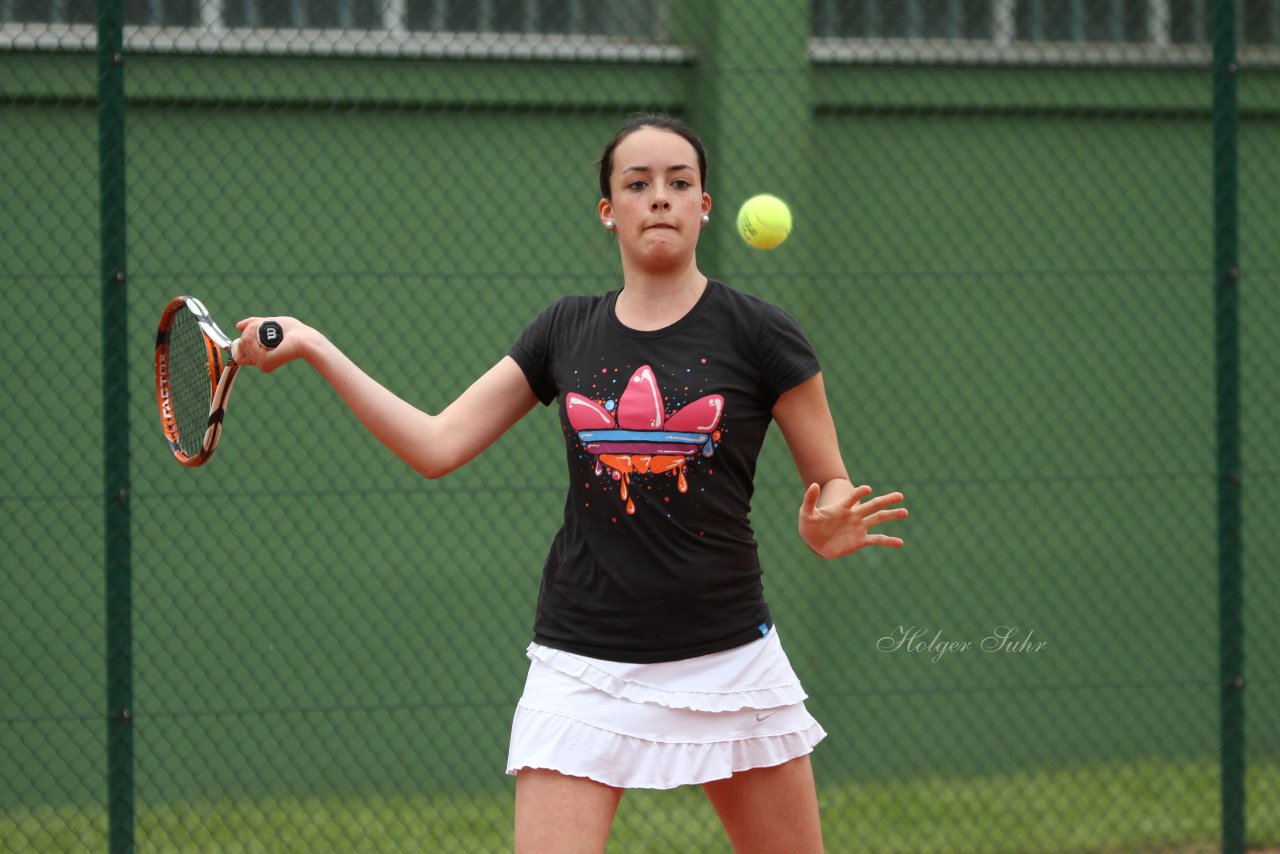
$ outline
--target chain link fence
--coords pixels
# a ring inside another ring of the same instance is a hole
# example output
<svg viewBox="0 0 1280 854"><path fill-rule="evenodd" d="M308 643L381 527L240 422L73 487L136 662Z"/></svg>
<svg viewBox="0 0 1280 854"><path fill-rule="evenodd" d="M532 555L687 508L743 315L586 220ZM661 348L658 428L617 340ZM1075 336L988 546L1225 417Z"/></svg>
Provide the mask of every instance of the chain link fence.
<svg viewBox="0 0 1280 854"><path fill-rule="evenodd" d="M773 611L828 738L814 754L827 846L832 851L1214 851L1280 846L1280 679L1278 487L1280 325L1280 0L1240 0L1236 9L1239 118L1215 111L1209 0L597 0L124 0L120 63L107 50L100 67L123 74L122 122L101 119L96 7L84 0L0 0L0 229L3 569L0 578L0 850L509 851L513 784L502 769L545 550L561 518L563 450L554 412L540 407L472 465L441 481L422 481L368 436L323 381L301 365L240 378L219 457L191 472L170 461L155 419L151 372L154 323L171 295L194 293L227 325L245 314L294 314L323 330L375 377L420 407L437 411L497 360L539 310L563 293L600 293L619 285L618 250L596 222L595 163L604 142L633 110L678 112L705 136L714 209L698 251L702 271L787 308L814 340L853 477L907 495L906 549L818 563L793 533L801 487L779 436L765 443L753 512ZM695 789L625 795L611 851L729 851L707 800ZM1238 332L1241 468L1221 472L1224 360L1215 290L1239 289ZM733 231L737 205L761 191L790 201L797 227L780 249L753 251ZM1220 482L1242 495L1242 543L1219 533ZM1215 138L1239 147L1238 199L1215 163ZM1215 266L1215 244L1238 222L1238 277ZM1244 731L1229 710L1242 691L1223 681L1244 672ZM103 424L118 405L124 432Z"/></svg>

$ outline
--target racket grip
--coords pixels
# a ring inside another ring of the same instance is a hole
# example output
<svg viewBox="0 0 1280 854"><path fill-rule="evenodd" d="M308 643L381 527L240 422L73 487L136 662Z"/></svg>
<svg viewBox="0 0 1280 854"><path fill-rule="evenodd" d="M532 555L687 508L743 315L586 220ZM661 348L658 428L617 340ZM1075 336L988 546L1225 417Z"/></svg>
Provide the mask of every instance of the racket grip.
<svg viewBox="0 0 1280 854"><path fill-rule="evenodd" d="M280 324L274 321L263 321L258 328L258 338L261 345L269 349L273 349L279 345L283 339L283 330Z"/></svg>

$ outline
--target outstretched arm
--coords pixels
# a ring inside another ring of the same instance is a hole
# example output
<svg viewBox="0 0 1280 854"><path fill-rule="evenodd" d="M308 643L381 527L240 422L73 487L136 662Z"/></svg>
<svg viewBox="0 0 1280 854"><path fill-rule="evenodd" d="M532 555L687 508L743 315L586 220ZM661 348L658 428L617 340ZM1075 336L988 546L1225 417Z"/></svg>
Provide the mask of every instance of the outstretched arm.
<svg viewBox="0 0 1280 854"><path fill-rule="evenodd" d="M265 349L257 342L256 328L265 318L250 317L236 324L243 337L237 342L236 359L241 365L255 365L266 373L292 360L306 360L325 378L366 428L402 460L426 477L437 478L451 472L477 456L533 408L537 400L522 370L511 357L504 357L439 414L432 415L403 400L369 376L322 334L291 317L274 318L284 329L283 343L273 351Z"/></svg>
<svg viewBox="0 0 1280 854"><path fill-rule="evenodd" d="M900 538L870 533L873 527L908 515L906 508L894 507L903 500L903 494L896 492L863 501L873 494L870 486L852 486L842 459L821 373L781 395L771 412L782 431L806 490L799 513L799 534L814 553L828 559L842 556L869 545L899 547L904 543Z"/></svg>

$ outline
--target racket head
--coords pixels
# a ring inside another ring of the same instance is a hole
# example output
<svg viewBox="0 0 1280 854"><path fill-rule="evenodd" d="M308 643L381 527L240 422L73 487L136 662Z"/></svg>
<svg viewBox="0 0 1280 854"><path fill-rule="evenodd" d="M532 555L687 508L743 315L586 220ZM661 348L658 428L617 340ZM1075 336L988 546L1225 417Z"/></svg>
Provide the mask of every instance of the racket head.
<svg viewBox="0 0 1280 854"><path fill-rule="evenodd" d="M202 465L212 455L220 436L226 401L236 370L235 363L223 352L231 348L231 340L218 328L201 302L192 296L179 296L170 301L162 314L156 335L155 370L157 401L162 429L171 451L180 464L190 467Z"/></svg>

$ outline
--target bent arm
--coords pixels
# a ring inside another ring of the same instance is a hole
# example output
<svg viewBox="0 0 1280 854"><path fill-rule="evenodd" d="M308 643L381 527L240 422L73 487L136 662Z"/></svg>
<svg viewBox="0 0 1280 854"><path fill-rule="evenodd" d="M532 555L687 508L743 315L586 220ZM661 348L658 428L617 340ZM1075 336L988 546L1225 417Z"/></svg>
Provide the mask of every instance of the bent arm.
<svg viewBox="0 0 1280 854"><path fill-rule="evenodd" d="M261 318L249 318L236 325L243 335L237 358L243 364L256 364L266 373L293 359L304 359L322 375L361 422L383 444L416 471L429 478L441 477L475 458L533 408L537 400L522 370L510 356L504 357L440 413L432 415L403 400L367 374L322 334L291 318L276 318L285 328L284 342L274 351L258 347L254 331Z"/></svg>
<svg viewBox="0 0 1280 854"><path fill-rule="evenodd" d="M901 538L871 533L871 529L886 522L906 518L907 509L893 506L902 503L903 495L897 492L872 498L872 489L865 485L854 487L849 480L840 452L834 423L829 407L821 373L781 395L771 412L782 431L806 489L799 513L799 535L813 553L828 559L845 555L869 545L901 547Z"/></svg>
<svg viewBox="0 0 1280 854"><path fill-rule="evenodd" d="M816 482L822 490L821 505L846 498L853 490L840 450L835 426L829 406L822 374L819 373L779 396L771 413L781 430L803 484L807 488Z"/></svg>

